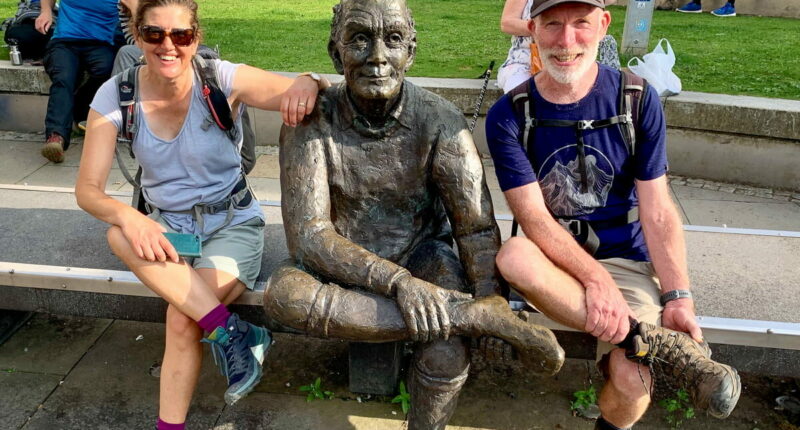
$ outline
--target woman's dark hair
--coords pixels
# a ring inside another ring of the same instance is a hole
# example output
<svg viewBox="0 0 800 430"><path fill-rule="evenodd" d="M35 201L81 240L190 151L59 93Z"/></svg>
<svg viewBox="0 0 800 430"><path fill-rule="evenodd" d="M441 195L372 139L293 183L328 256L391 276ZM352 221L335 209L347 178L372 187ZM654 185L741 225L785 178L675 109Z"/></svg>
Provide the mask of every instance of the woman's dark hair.
<svg viewBox="0 0 800 430"><path fill-rule="evenodd" d="M138 30L144 23L145 17L149 10L160 7L175 6L183 7L190 12L191 18L191 25L193 29L195 29L197 41L202 39L202 31L199 24L198 13L197 14L198 6L194 0L140 0L138 4L133 27L138 35Z"/></svg>

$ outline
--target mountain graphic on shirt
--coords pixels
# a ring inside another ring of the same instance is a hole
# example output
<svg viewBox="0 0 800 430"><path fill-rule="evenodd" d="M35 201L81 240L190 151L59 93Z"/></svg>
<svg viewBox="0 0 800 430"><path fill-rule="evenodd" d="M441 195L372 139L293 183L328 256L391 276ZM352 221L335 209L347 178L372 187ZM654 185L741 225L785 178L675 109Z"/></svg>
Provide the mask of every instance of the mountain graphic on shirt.
<svg viewBox="0 0 800 430"><path fill-rule="evenodd" d="M557 160L552 169L539 181L547 205L556 216L578 216L592 213L596 209L605 205L614 177L603 171L597 164L597 158L593 155L586 155L588 193L582 193L579 169L579 162L577 158L571 161L565 166Z"/></svg>

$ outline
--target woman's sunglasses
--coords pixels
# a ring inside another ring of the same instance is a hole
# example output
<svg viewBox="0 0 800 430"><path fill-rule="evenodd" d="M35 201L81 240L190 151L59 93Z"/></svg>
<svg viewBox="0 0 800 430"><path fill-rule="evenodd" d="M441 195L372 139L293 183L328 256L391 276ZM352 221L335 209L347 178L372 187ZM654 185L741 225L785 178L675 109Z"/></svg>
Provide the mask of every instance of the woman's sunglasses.
<svg viewBox="0 0 800 430"><path fill-rule="evenodd" d="M178 29L172 29L171 31L167 31L158 26L144 25L139 28L139 33L144 42L152 44L161 44L167 36L169 37L174 44L178 46L187 46L192 44L195 38L196 33L194 28Z"/></svg>

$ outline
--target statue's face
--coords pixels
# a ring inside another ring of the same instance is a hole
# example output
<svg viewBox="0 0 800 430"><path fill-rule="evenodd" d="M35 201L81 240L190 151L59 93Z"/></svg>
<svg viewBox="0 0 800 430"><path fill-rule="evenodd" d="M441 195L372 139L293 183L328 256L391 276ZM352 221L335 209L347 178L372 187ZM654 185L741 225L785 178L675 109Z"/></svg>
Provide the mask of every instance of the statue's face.
<svg viewBox="0 0 800 430"><path fill-rule="evenodd" d="M350 4L343 18L343 26L338 43L338 52L343 66L345 79L352 96L367 99L390 99L398 95L401 88L405 73L414 60L410 50L412 32L405 16L405 4L400 0L355 0Z"/></svg>

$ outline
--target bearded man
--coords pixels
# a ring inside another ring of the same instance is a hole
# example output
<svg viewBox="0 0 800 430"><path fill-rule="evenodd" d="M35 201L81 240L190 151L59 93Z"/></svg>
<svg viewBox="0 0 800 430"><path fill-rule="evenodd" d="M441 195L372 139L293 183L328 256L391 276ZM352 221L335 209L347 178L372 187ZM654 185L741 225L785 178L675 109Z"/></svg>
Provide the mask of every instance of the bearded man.
<svg viewBox="0 0 800 430"><path fill-rule="evenodd" d="M737 402L741 387L737 372L729 366L713 362L696 321L687 270L682 224L668 191L665 120L657 94L636 78L595 62L599 43L606 33L611 17L603 0L533 0L528 28L540 54L544 70L497 101L487 116L486 134L498 178L513 214L527 237L515 237L504 244L496 260L502 276L532 305L553 320L598 338L597 362L607 379L598 399L602 415L597 422L597 429L627 429L641 418L650 403L651 368L688 389L696 406L721 419L729 415ZM631 100L639 100L633 110Z"/></svg>

